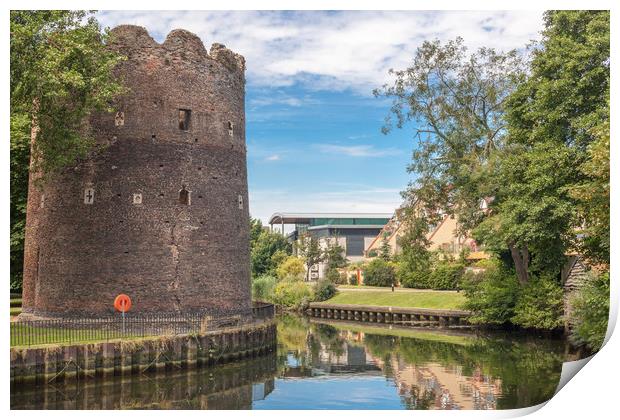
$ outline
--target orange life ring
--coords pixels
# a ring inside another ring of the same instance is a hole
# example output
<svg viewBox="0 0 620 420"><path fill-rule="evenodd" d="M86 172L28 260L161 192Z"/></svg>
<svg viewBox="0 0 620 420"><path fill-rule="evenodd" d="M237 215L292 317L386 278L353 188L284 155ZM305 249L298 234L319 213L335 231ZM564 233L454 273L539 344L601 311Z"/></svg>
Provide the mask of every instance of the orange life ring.
<svg viewBox="0 0 620 420"><path fill-rule="evenodd" d="M114 303L114 308L120 312L127 312L130 310L132 303L130 297L125 294L120 294L115 298Z"/></svg>

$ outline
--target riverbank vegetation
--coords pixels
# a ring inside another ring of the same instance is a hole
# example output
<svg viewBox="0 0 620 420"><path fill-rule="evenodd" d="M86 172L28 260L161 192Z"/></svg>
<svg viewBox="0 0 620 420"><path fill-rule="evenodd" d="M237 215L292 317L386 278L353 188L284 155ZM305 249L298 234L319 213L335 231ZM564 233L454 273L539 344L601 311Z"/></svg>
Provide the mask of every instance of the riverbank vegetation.
<svg viewBox="0 0 620 420"><path fill-rule="evenodd" d="M599 349L602 345L606 334L609 314L609 310L610 282L609 273L598 276L591 275L582 290L572 298L573 314L572 319L574 323L571 333L571 337L574 342L578 344L584 344L593 349Z"/></svg>
<svg viewBox="0 0 620 420"><path fill-rule="evenodd" d="M332 243L324 249L320 248L316 240L309 237L305 246L300 249L300 257L292 255L292 246L282 234L268 231L262 227L262 223L257 219L252 219L251 226L252 285L252 295L254 300L270 302L290 310L301 310L307 308L310 302L327 300L337 292L333 282L330 278L340 278L337 268L343 265L345 260L342 247ZM327 261L327 276L317 282L308 282L308 258L315 262Z"/></svg>
<svg viewBox="0 0 620 420"><path fill-rule="evenodd" d="M522 51L503 52L485 47L471 53L460 38L446 43L427 41L418 49L409 68L392 72L395 82L375 91L375 95L394 99L384 130L389 133L394 124L400 128L410 121L416 121L416 145L409 171L417 177L405 193L406 201L404 216L408 227L403 237L397 271L402 284L417 287L454 286L460 282L465 291L468 308L474 312L473 321L497 324L510 323L528 328L555 329L563 325L563 271L570 253L578 253L592 270L591 279L575 298L576 308L584 308L587 301L596 301L599 309L594 320L581 309L573 311L574 338L596 350L602 341L608 316L604 313L609 296L604 284L609 272L609 144L610 28L608 11L550 11L545 13L541 40ZM474 274L461 272L455 267L437 267L428 251L427 232L447 214L457 218L459 234L469 235L493 257L496 267Z"/></svg>

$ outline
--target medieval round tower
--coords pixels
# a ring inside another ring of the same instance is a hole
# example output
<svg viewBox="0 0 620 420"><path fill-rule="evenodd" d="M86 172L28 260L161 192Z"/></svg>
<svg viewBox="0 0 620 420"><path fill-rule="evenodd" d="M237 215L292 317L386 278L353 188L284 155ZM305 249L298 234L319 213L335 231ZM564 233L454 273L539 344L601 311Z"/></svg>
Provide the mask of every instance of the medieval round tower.
<svg viewBox="0 0 620 420"><path fill-rule="evenodd" d="M248 207L244 111L245 65L243 57L218 44L213 44L208 53L198 36L183 30L173 30L160 45L142 27L122 25L112 30L110 47L127 57L116 69L129 91L115 105L118 112L94 115L89 121L99 148L88 158L52 177L39 187L31 180L28 199L23 288L23 312L26 316L59 317L111 315L115 296L124 292L133 299L132 314L198 312L248 314L251 310Z"/></svg>

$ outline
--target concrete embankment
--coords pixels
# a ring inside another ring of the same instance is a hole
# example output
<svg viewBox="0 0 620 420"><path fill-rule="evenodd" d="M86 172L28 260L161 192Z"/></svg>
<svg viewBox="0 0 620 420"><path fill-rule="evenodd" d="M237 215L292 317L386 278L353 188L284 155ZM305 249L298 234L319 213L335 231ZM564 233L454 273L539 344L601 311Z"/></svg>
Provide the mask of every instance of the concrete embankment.
<svg viewBox="0 0 620 420"><path fill-rule="evenodd" d="M277 338L275 320L262 323L253 324L195 335L164 336L127 341L123 341L30 348L11 348L11 382L38 381L49 382L76 378L112 375L129 375L153 370L188 369L203 365L217 364L265 354L275 350Z"/></svg>
<svg viewBox="0 0 620 420"><path fill-rule="evenodd" d="M339 304L317 303L310 303L308 314L313 317L320 318L342 320L349 320L366 322L407 325L420 326L432 325L447 326L463 326L468 325L467 321L470 311L434 309L358 305L346 304Z"/></svg>

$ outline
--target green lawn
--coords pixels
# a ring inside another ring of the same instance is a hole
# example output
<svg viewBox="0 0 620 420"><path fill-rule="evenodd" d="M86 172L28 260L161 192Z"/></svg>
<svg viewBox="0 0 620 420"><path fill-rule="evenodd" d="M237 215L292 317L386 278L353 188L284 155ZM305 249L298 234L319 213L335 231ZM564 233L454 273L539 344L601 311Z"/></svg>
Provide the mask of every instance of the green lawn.
<svg viewBox="0 0 620 420"><path fill-rule="evenodd" d="M341 290L332 298L324 302L326 303L341 304L351 304L381 306L404 307L436 309L461 309L465 301L465 297L462 292L448 291L419 291L419 290L392 292L389 289L385 290L378 289L366 290Z"/></svg>

